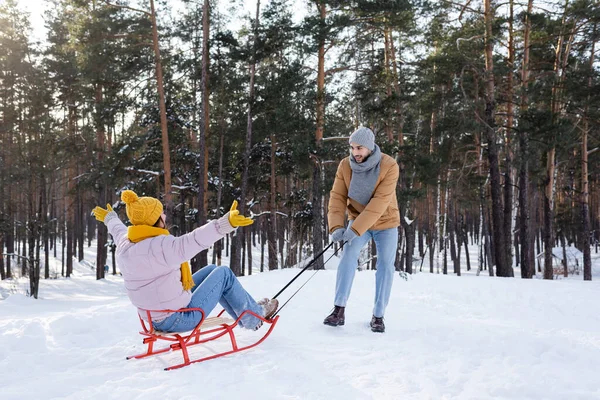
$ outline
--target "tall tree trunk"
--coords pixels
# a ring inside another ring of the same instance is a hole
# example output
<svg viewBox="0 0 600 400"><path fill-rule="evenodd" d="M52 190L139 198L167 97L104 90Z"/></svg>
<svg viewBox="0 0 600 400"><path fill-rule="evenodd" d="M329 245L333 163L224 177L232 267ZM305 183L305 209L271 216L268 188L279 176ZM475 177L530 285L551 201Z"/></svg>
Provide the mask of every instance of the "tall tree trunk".
<svg viewBox="0 0 600 400"><path fill-rule="evenodd" d="M394 94L396 98L396 107L395 112L396 124L398 135L398 143L399 149L397 158L400 174L399 185L401 196L412 184L406 175L403 153L404 140L403 127L402 107L399 99L401 95L398 70L392 30L390 28L389 35L389 46L391 54L392 76L394 90ZM405 242L405 256L406 264L405 271L412 275L412 263L415 245L415 215L413 202L409 200L405 200L401 198L400 203L401 225L404 232ZM406 219L414 219L409 223Z"/></svg>
<svg viewBox="0 0 600 400"><path fill-rule="evenodd" d="M439 216L434 219L434 215L438 215L436 212L437 208L434 209L434 189L430 186L428 189L428 222L429 232L428 243L429 251L430 273L434 273L434 259L436 259L435 254L437 250L436 243L437 238L439 235L439 229L438 224L439 220ZM437 129L437 115L438 111L435 107L431 115L430 125L429 154L433 155L435 151L435 136ZM437 70L437 66L433 65L434 72ZM434 92L437 92L437 88L434 86ZM439 187L439 175L438 177L438 189ZM437 43L436 45L436 53L437 51ZM438 266L438 273L439 271L439 264Z"/></svg>
<svg viewBox="0 0 600 400"><path fill-rule="evenodd" d="M277 229L276 198L277 189L276 182L276 151L275 134L271 132L271 163L270 167L271 169L270 186L271 188L269 198L269 203L270 215L269 219L270 225L267 231L268 249L268 266L269 270L274 270L278 268L277 261L277 256L276 247L277 249L276 236ZM281 237L280 240L284 240Z"/></svg>
<svg viewBox="0 0 600 400"><path fill-rule="evenodd" d="M513 163L512 134L514 121L513 102L514 95L513 90L513 80L515 51L514 46L513 15L513 0L510 0L509 4L508 55L507 92L507 117L505 139L505 172L504 195L504 234L507 266L511 267L511 276L515 273L512 269L512 242L513 220L512 212L513 208L513 192L514 188L513 183Z"/></svg>
<svg viewBox="0 0 600 400"><path fill-rule="evenodd" d="M531 278L535 272L535 265L531 265L531 259L530 254L532 250L532 246L530 228L531 224L530 217L529 184L529 139L528 132L529 126L525 126L525 117L528 107L529 77L529 64L531 24L530 17L533 7L533 0L529 0L525 20L523 58L521 76L521 98L520 113L521 117L519 121L519 146L520 150L519 171L519 240L521 247L520 255L521 273L521 278Z"/></svg>
<svg viewBox="0 0 600 400"><path fill-rule="evenodd" d="M589 192L588 163L588 134L590 130L589 117L589 106L586 105L584 117L584 125L582 131L582 139L581 152L582 156L581 165L581 177L582 181L581 186L582 227L581 231L583 252L583 264L584 280L592 280L591 265L590 232ZM588 89L592 88L592 76L594 72L595 47L596 43L595 39L592 43L589 65L590 69L590 76L588 79ZM595 37L597 24L594 24L593 32ZM588 104L590 101L590 95L588 95Z"/></svg>
<svg viewBox="0 0 600 400"><path fill-rule="evenodd" d="M28 180L27 196L27 202L28 206L26 216L27 214L27 231L26 235L27 247L27 255L26 259L29 278L29 293L31 297L37 298L38 295L37 290L39 283L39 274L36 274L35 269L35 243L37 228L37 223L36 219L34 193L35 195L35 178L31 175Z"/></svg>
<svg viewBox="0 0 600 400"><path fill-rule="evenodd" d="M4 280L7 278L6 274L4 257L5 235L3 228L0 228L0 280ZM0 212L4 213L2 199L2 195L0 192L0 209L2 209ZM0 178L0 185L4 184L3 183Z"/></svg>
<svg viewBox="0 0 600 400"><path fill-rule="evenodd" d="M552 254L552 250L554 246L553 228L554 208L554 199L556 158L556 134L552 133L551 142L551 146L546 155L546 173L544 199L544 279L553 279ZM561 30L555 52L554 71L554 82L552 90L551 112L552 116L552 122L555 127L558 123L558 118L562 108L561 104L562 86L564 79L564 70L566 66L570 45L570 40L566 45L564 39L565 35L568 5L569 0L566 0L561 25Z"/></svg>
<svg viewBox="0 0 600 400"><path fill-rule="evenodd" d="M95 89L95 111L97 143L97 158L99 167L101 167L103 162L105 147L105 131L103 121L101 117L103 98L103 85L98 83ZM104 223L98 222L97 227L96 279L104 279L104 267L107 257L107 246L108 232ZM105 207L106 201L106 185L104 179L100 178L98 186L97 204L101 207Z"/></svg>
<svg viewBox="0 0 600 400"><path fill-rule="evenodd" d="M154 0L150 0L151 10L151 17L153 40L153 45L155 60L155 71L157 82L157 86L159 97L159 104L161 125L162 143L163 158L165 202L166 208L165 213L169 221L173 216L173 205L171 189L171 169L169 143L168 129L164 88L161 57L160 54L158 32L155 9L154 4Z"/></svg>
<svg viewBox="0 0 600 400"><path fill-rule="evenodd" d="M434 190L431 184L428 188L428 227L427 246L429 250L429 257L430 273L434 273L434 255L435 251L436 229L434 217L435 213L434 202Z"/></svg>
<svg viewBox="0 0 600 400"><path fill-rule="evenodd" d="M198 184L199 189L198 196L198 223L200 227L207 223L207 215L208 153L207 141L210 134L210 105L209 70L210 56L209 52L210 20L210 5L209 0L204 0L202 15L202 26L203 30L202 47L202 120L199 138L199 163L200 167L199 171ZM195 272L208 264L208 250L204 250L195 257L192 264L192 270Z"/></svg>
<svg viewBox="0 0 600 400"><path fill-rule="evenodd" d="M426 225L424 222L425 218L424 218L419 225L418 244L419 258L423 258L425 254L424 237L426 229L425 227ZM420 208L424 207L422 206L424 205L420 204ZM418 213L421 215L424 213Z"/></svg>
<svg viewBox="0 0 600 400"><path fill-rule="evenodd" d="M0 232L0 280L5 280L6 278L6 274L4 260L4 233L1 229Z"/></svg>
<svg viewBox="0 0 600 400"><path fill-rule="evenodd" d="M9 70L5 73L4 78L8 80L4 84L11 88L4 97L6 100L2 111L3 117L3 129L5 132L6 141L3 142L3 150L6 157L5 162L8 167L17 161L17 155L13 153L13 147L16 147L14 143L18 136L16 128L15 130L16 114L14 108L15 98L14 100L15 92L12 88L12 84L14 77L13 72ZM6 278L13 278L13 269L12 262L15 261L15 270L18 270L18 258L15 253L15 231L17 228L16 223L17 219L16 214L17 210L15 198L15 192L13 192L13 185L9 182L5 181L7 187L5 200L6 204L6 225L5 243L7 256L6 259ZM20 191L17 189L16 194Z"/></svg>
<svg viewBox="0 0 600 400"><path fill-rule="evenodd" d="M6 225L10 217L7 213L5 195L5 191L8 186L5 172L0 175L0 186L3 190L0 190L0 280L6 279L6 275L4 254L4 250L6 230ZM7 158L8 154L7 153L8 142L7 137L10 134L3 129L0 129L0 140L3 144L0 148L0 159L9 165Z"/></svg>
<svg viewBox="0 0 600 400"><path fill-rule="evenodd" d="M318 55L317 84L316 115L316 125L315 140L318 156L322 147L322 143L324 128L325 100L325 38L323 34L319 34ZM313 254L320 254L323 248L323 231L322 227L323 221L323 217L321 189L321 167L319 158L313 159L312 189L313 222ZM327 12L325 2L318 0L317 5L321 24L325 25ZM320 257L315 263L313 269L324 269L323 257Z"/></svg>
<svg viewBox="0 0 600 400"><path fill-rule="evenodd" d="M461 222L460 233L461 242L462 241L464 242L465 254L467 267L467 271L471 270L470 258L468 246L468 234L466 230L466 224L463 222Z"/></svg>
<svg viewBox="0 0 600 400"><path fill-rule="evenodd" d="M260 0L257 0L255 18L253 31L252 56L249 68L250 77L248 98L247 115L247 127L245 141L245 148L243 158L243 167L241 185L241 197L239 207L240 212L243 216L246 212L246 198L248 190L248 174L250 157L252 145L252 129L253 109L255 85L256 63L257 48L260 8ZM232 241L232 250L231 267L235 274L243 272L239 266L239 256L237 255L244 243L245 232L238 231Z"/></svg>
<svg viewBox="0 0 600 400"><path fill-rule="evenodd" d="M67 188L68 182L68 167L63 173L61 170L61 177L63 182L61 186L61 191L58 196L59 200L57 224L57 230L60 235L61 251L61 276L66 276L66 260L65 255L67 239L66 238L67 210L66 204L68 200L67 198L68 194Z"/></svg>
<svg viewBox="0 0 600 400"><path fill-rule="evenodd" d="M218 177L217 198L216 217L219 218L221 217L221 212L220 212L222 200L223 178L223 169L224 147L225 120L222 115L219 120L219 156ZM224 239L220 239L220 240L216 242L213 251L213 264L221 265L221 256L223 245Z"/></svg>
<svg viewBox="0 0 600 400"><path fill-rule="evenodd" d="M267 239L267 238L266 234L269 229L267 226L266 228L267 222L265 219L260 219L259 223L261 227L259 235L260 239L260 247L261 251L260 262L260 273L264 272L265 247ZM288 254L289 256L289 251Z"/></svg>
<svg viewBox="0 0 600 400"><path fill-rule="evenodd" d="M75 246L75 237L74 233L75 229L75 213L76 205L75 184L74 180L76 175L76 160L72 158L69 162L69 166L67 170L66 217L66 270L66 278L70 277L73 270L73 261ZM77 128L77 111L76 106L70 106L68 113L68 131L70 137L75 137Z"/></svg>
<svg viewBox="0 0 600 400"><path fill-rule="evenodd" d="M443 274L447 274L447 251L448 245L447 234L448 230L449 204L449 181L450 173L448 170L446 173L446 179L445 183L446 189L445 189L443 205L440 207L443 211L443 223L440 244L444 251L443 262Z"/></svg>
<svg viewBox="0 0 600 400"><path fill-rule="evenodd" d="M486 233L486 213L487 215L485 204L485 186L488 180L487 178L485 184L480 179L479 190L479 196L480 200L479 205L479 217L478 236L479 240L478 247L478 267L476 275L479 276L480 272L483 268L484 263L485 251L484 247L488 240ZM478 157L478 177L483 178L483 150L481 145L482 135L478 134L476 136L476 145Z"/></svg>
<svg viewBox="0 0 600 400"><path fill-rule="evenodd" d="M391 65L392 52L391 48L393 40L392 38L391 29L389 26L384 26L384 58L386 78L386 95L389 100L392 96L393 76ZM392 116L393 111L387 108L386 107L385 112L384 129L389 143L393 143L394 139Z"/></svg>
<svg viewBox="0 0 600 400"><path fill-rule="evenodd" d="M6 192L6 202L7 228L5 236L5 244L7 256L6 257L6 273L5 277L9 279L13 277L12 268L12 259L14 259L14 231L15 221L13 205L13 196L12 185L8 184ZM12 135L9 131L8 135L8 143L6 151L7 157L6 161L8 166L12 161L11 153Z"/></svg>
<svg viewBox="0 0 600 400"><path fill-rule="evenodd" d="M441 224L441 205L442 201L441 182L441 176L439 172L437 178L436 201L435 215L434 228L434 241L436 269L436 273L440 274L440 260L443 243L443 238L440 232Z"/></svg>
<svg viewBox="0 0 600 400"><path fill-rule="evenodd" d="M200 126L200 122L198 116L199 111L198 106L197 95L199 90L197 72L197 64L195 63L190 67L191 81L191 88L194 98L194 106L192 110L192 124L189 130L190 135L189 138L191 148L197 151L199 150L199 139L198 131ZM195 23L192 29L192 46L193 60L199 60L198 50L200 47L200 36L198 27Z"/></svg>
<svg viewBox="0 0 600 400"><path fill-rule="evenodd" d="M485 26L485 54L486 74L485 97L485 115L484 120L486 125L484 129L488 143L488 156L490 175L490 185L492 200L492 222L493 232L494 252L496 263L496 272L498 276L507 277L513 276L512 267L507 263L504 231L502 197L502 188L499 163L495 117L496 106L495 97L494 71L493 58L493 46L492 25L494 17L494 12L491 4L492 0L484 0Z"/></svg>
<svg viewBox="0 0 600 400"><path fill-rule="evenodd" d="M400 99L401 94L401 90L399 82L399 75L397 65L396 53L394 44L393 39L393 33L390 29L390 41L391 59L393 70L393 76L394 90L396 99L396 103L395 116L398 135L398 144L401 149L404 144L403 125L404 123L402 105ZM404 171L401 169L401 175Z"/></svg>
<svg viewBox="0 0 600 400"><path fill-rule="evenodd" d="M560 234L560 240L562 249L563 257L562 263L563 265L563 275L565 278L568 277L568 260L566 252L566 242L565 233L563 230Z"/></svg>
<svg viewBox="0 0 600 400"><path fill-rule="evenodd" d="M248 275L252 275L253 262L252 261L252 236L253 232L251 231L255 228L254 226L250 226L246 231L246 250L248 265Z"/></svg>
<svg viewBox="0 0 600 400"><path fill-rule="evenodd" d="M448 207L449 211L448 214L449 218L448 225L449 238L449 242L453 264L454 273L459 276L461 275L460 260L460 243L455 239L457 219L456 216L456 212L454 202L448 199ZM449 194L451 197L452 192L450 189ZM457 252L457 242L458 244L458 255Z"/></svg>
<svg viewBox="0 0 600 400"><path fill-rule="evenodd" d="M553 147L547 154L546 175L546 179L544 195L544 279L553 279L553 269L552 250L554 246L553 229L553 198L555 162L555 148Z"/></svg>
<svg viewBox="0 0 600 400"><path fill-rule="evenodd" d="M19 248L21 267L21 276L23 277L28 276L28 270L29 266L27 254L27 241L28 243L27 225L21 227L18 231L18 238ZM27 194L22 195L22 199L25 203L24 207L19 214L23 221L27 221Z"/></svg>
<svg viewBox="0 0 600 400"><path fill-rule="evenodd" d="M488 272L489 276L492 277L494 276L494 267L493 269L494 264L492 248L493 248L494 244L492 233L491 220L491 216L489 211L487 209L485 219L485 231L484 235L486 240L485 241L486 264L489 265Z"/></svg>
<svg viewBox="0 0 600 400"><path fill-rule="evenodd" d="M50 242L49 237L50 235L48 215L49 211L48 200L48 192L49 190L46 186L46 180L45 173L42 173L41 178L41 207L42 211L41 216L41 221L43 229L44 257L44 278L47 279L49 278L49 269L50 257L49 253L50 249ZM1 243L0 248L1 250Z"/></svg>
<svg viewBox="0 0 600 400"><path fill-rule="evenodd" d="M40 254L41 248L40 248L42 228L40 224L42 219L42 195L40 192L40 197L37 204L36 226L34 242L35 249L34 262L34 268L33 268L35 276L34 280L35 284L34 292L35 294L35 298L37 298L39 291L40 269L41 268L40 261ZM43 191L43 184L41 187Z"/></svg>
<svg viewBox="0 0 600 400"><path fill-rule="evenodd" d="M76 223L76 241L78 253L78 262L80 262L84 259L85 255L84 250L84 234L85 226L84 221L85 219L83 207L83 199L82 190L79 186L77 189L77 205L76 212L77 210ZM79 167L78 169L78 175L80 174Z"/></svg>

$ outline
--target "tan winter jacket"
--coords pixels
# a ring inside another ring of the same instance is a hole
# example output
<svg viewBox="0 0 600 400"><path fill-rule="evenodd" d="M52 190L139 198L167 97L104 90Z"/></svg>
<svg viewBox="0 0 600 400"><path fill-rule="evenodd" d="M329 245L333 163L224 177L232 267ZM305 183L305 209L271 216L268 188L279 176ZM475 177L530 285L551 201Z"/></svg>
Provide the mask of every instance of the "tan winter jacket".
<svg viewBox="0 0 600 400"><path fill-rule="evenodd" d="M396 188L399 175L399 167L395 159L388 155L382 154L379 177L375 186L374 192L369 203L365 206L348 197L348 191L352 175L349 157L344 158L339 164L330 197L328 211L328 224L330 233L337 229L345 226L345 216L347 211L348 220L354 220L351 227L359 237L368 230L382 230L400 226L400 217L396 193Z"/></svg>

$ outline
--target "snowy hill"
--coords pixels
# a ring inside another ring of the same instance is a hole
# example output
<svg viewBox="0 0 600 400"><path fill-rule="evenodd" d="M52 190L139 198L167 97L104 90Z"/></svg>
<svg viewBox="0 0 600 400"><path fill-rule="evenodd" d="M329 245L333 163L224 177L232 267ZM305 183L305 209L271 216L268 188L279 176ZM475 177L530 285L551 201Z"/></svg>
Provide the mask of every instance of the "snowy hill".
<svg viewBox="0 0 600 400"><path fill-rule="evenodd" d="M273 334L255 349L172 371L163 371L163 367L178 361L179 354L167 354L140 360L125 360L125 356L143 351L136 312L124 292L120 276L111 276L98 283L92 270L79 264L73 278L42 281L39 301L17 293L0 302L0 384L2 400L47 399L345 399L600 399L600 380L596 377L600 364L600 277L589 283L576 278L552 281L492 278L470 274L460 277L418 273L404 281L397 275L386 317L386 334L373 334L369 328L374 292L374 271L358 271L347 310L345 327L331 328L321 323L332 307L336 261L335 257L326 265L330 270L320 271L283 310ZM241 278L243 285L256 297L271 296L297 273L297 269L268 272ZM313 273L309 270L280 297L283 302ZM213 351L221 344L192 347L193 354ZM257 332L239 331L240 341L251 340ZM5 292L10 283L2 282Z"/></svg>

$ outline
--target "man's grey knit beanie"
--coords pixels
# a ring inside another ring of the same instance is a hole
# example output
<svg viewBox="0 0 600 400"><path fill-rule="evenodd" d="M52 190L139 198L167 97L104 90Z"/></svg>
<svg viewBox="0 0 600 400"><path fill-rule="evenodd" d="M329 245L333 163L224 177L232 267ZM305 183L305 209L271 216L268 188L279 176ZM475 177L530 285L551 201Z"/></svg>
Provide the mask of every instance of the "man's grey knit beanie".
<svg viewBox="0 0 600 400"><path fill-rule="evenodd" d="M374 133L368 128L364 127L360 127L352 133L349 139L349 143L355 143L362 146L367 148L371 151L374 151L375 141Z"/></svg>

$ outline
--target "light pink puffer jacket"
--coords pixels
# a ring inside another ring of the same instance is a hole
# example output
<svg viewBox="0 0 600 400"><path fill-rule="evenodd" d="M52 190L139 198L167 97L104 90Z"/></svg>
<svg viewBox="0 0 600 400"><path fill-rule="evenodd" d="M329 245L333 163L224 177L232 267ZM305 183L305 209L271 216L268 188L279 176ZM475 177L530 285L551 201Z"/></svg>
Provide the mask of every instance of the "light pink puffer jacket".
<svg viewBox="0 0 600 400"><path fill-rule="evenodd" d="M224 217L218 220L213 220L189 233L179 237L161 235L134 243L127 238L127 228L119 218L112 218L107 223L108 231L112 235L116 245L116 260L122 274L127 293L132 303L138 308L138 312L143 319L147 321L146 310L175 310L185 307L189 304L192 295L190 291L184 291L182 287L180 265L185 261L189 260L201 251L206 249L233 230L227 219ZM161 321L171 313L152 313L153 322Z"/></svg>

